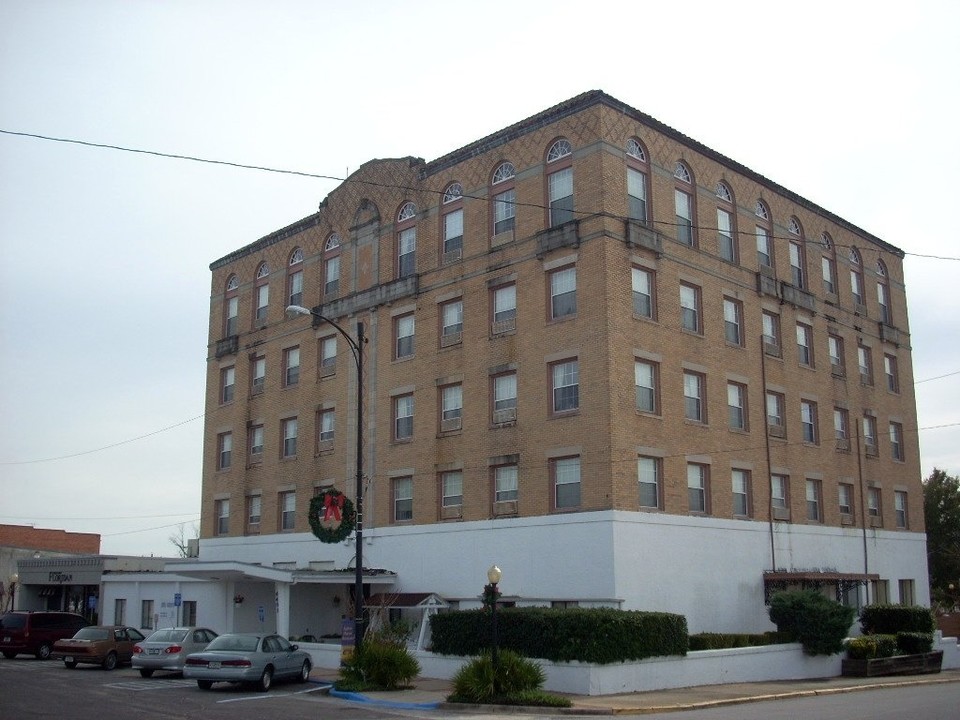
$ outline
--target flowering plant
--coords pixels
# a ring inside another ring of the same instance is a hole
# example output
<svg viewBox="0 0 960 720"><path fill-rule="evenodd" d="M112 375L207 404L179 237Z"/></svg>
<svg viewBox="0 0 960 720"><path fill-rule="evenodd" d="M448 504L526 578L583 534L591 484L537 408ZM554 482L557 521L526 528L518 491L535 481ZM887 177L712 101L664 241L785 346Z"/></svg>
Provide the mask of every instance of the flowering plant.
<svg viewBox="0 0 960 720"><path fill-rule="evenodd" d="M243 595L238 593L234 596L233 600L234 604L240 604L244 601L244 597Z"/></svg>

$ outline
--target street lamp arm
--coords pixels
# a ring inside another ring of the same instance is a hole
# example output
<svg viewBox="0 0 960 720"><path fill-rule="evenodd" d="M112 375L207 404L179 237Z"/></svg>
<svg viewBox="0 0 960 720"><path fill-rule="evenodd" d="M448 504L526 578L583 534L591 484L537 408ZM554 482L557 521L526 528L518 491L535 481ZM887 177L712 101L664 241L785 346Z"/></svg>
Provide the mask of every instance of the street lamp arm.
<svg viewBox="0 0 960 720"><path fill-rule="evenodd" d="M342 335L347 342L354 356L355 362L360 363L359 355L362 351L357 341L341 327L338 323L316 311L302 306L294 305L289 305L286 309L287 315L309 315L329 324Z"/></svg>

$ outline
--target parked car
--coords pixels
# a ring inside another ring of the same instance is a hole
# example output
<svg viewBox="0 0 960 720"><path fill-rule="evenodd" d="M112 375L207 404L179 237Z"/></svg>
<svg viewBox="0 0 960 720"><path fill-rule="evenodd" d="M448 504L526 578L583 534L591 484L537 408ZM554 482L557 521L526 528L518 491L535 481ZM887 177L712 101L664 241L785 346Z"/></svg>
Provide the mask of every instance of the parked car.
<svg viewBox="0 0 960 720"><path fill-rule="evenodd" d="M184 678L196 679L198 687L205 690L210 689L214 682L224 682L253 684L261 691L267 691L275 679L293 678L300 682L307 682L312 667L311 656L279 635L235 634L224 634L213 640L204 651L187 656L183 671Z"/></svg>
<svg viewBox="0 0 960 720"><path fill-rule="evenodd" d="M71 637L80 629L90 624L80 615L75 613L47 611L26 612L14 611L0 615L0 650L5 658L11 659L22 653L35 655L38 659L45 660L49 658L54 644L58 640Z"/></svg>
<svg viewBox="0 0 960 720"><path fill-rule="evenodd" d="M53 646L52 657L63 660L65 667L72 669L79 663L98 664L107 670L113 670L118 664L131 662L134 644L145 640L145 636L136 628L110 625L111 626L90 626L80 629L72 638L59 640Z"/></svg>
<svg viewBox="0 0 960 720"><path fill-rule="evenodd" d="M181 672L186 658L190 654L204 650L211 641L217 637L217 633L207 628L195 627L163 628L154 632L143 641L136 644L133 649L132 664L133 668L138 669L142 677L149 678L158 670Z"/></svg>

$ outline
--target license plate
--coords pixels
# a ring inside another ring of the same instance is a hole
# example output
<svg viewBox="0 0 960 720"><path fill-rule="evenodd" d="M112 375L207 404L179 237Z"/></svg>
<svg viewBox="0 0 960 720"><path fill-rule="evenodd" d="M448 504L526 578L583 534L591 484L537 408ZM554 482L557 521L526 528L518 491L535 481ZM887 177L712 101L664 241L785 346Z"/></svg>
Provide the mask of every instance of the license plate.
<svg viewBox="0 0 960 720"><path fill-rule="evenodd" d="M65 656L64 658L64 662L68 663L73 662L74 658L71 656Z"/></svg>
<svg viewBox="0 0 960 720"><path fill-rule="evenodd" d="M158 649L148 649L148 654L151 655L158 655L160 654L160 650Z"/></svg>
<svg viewBox="0 0 960 720"><path fill-rule="evenodd" d="M211 669L219 669L221 666L221 662L219 661L211 661L207 666Z"/></svg>

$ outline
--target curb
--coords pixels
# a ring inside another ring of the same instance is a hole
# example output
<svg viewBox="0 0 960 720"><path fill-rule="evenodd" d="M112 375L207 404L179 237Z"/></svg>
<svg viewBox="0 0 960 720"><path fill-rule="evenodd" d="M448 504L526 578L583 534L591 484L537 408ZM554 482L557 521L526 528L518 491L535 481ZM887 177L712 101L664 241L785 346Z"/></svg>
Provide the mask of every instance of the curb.
<svg viewBox="0 0 960 720"><path fill-rule="evenodd" d="M377 699L371 698L361 693L337 690L332 682L328 681L321 681L324 685L328 685L325 694L343 700L391 709L414 710L434 710L439 708L443 702L440 701L423 703L403 702Z"/></svg>

